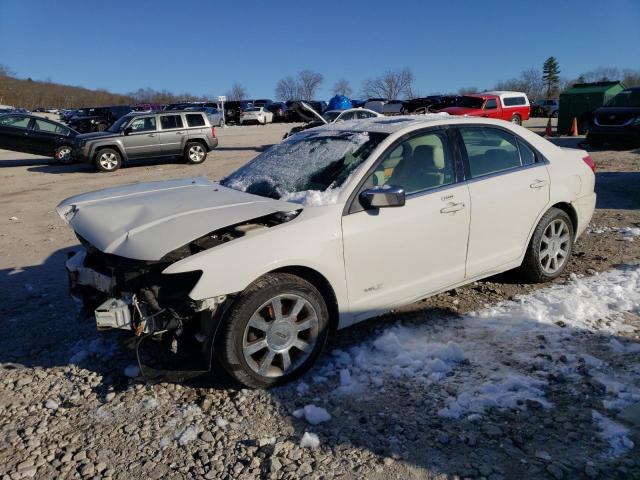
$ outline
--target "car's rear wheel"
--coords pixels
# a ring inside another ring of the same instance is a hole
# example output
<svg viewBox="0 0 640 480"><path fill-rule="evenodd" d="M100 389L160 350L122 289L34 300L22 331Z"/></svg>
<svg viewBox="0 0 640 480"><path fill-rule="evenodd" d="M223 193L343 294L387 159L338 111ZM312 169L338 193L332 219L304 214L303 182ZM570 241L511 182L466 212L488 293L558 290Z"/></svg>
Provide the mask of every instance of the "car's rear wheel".
<svg viewBox="0 0 640 480"><path fill-rule="evenodd" d="M105 148L97 152L94 158L94 164L99 171L106 172L111 172L115 171L121 167L122 163L121 155L118 151L109 148Z"/></svg>
<svg viewBox="0 0 640 480"><path fill-rule="evenodd" d="M204 162L206 158L207 154L207 150L201 143L197 142L189 142L185 147L184 154L184 158L187 163L194 164L199 164Z"/></svg>
<svg viewBox="0 0 640 480"><path fill-rule="evenodd" d="M557 208L551 208L542 218L536 228L529 245L520 271L521 275L525 280L536 283L549 281L561 275L568 263L572 251L574 235L573 223L567 213Z"/></svg>
<svg viewBox="0 0 640 480"><path fill-rule="evenodd" d="M56 149L54 155L55 160L60 163L67 164L72 162L72 151L71 147L67 146L61 146Z"/></svg>
<svg viewBox="0 0 640 480"><path fill-rule="evenodd" d="M516 114L512 116L511 122L517 125L522 125L522 120L520 116L521 115Z"/></svg>
<svg viewBox="0 0 640 480"><path fill-rule="evenodd" d="M312 284L297 276L283 273L266 275L247 288L234 302L225 316L218 354L220 362L230 375L242 384L254 388L265 388L288 382L300 376L311 367L324 346L328 333L328 310L320 293Z"/></svg>

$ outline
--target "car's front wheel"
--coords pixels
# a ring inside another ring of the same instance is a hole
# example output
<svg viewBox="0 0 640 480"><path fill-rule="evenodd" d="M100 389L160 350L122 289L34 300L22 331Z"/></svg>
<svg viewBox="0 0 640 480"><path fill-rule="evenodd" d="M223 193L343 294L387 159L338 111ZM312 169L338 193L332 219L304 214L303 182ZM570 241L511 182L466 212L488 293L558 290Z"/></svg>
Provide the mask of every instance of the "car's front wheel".
<svg viewBox="0 0 640 480"><path fill-rule="evenodd" d="M536 283L549 281L559 276L567 266L573 248L574 230L573 224L567 213L557 208L551 208L541 219L534 232L520 269L521 276L528 281Z"/></svg>
<svg viewBox="0 0 640 480"><path fill-rule="evenodd" d="M297 276L283 273L265 275L250 286L236 299L225 316L218 351L218 358L229 374L242 384L252 388L265 388L291 381L301 375L311 367L324 346L328 333L329 314L325 302L320 293L312 284Z"/></svg>
<svg viewBox="0 0 640 480"><path fill-rule="evenodd" d="M121 155L118 151L109 148L105 148L97 152L94 158L94 163L96 167L99 171L106 172L112 172L120 168L122 163Z"/></svg>
<svg viewBox="0 0 640 480"><path fill-rule="evenodd" d="M184 157L186 162L192 164L199 164L205 161L207 155L207 151L205 147L201 143L197 142L190 142L185 146Z"/></svg>

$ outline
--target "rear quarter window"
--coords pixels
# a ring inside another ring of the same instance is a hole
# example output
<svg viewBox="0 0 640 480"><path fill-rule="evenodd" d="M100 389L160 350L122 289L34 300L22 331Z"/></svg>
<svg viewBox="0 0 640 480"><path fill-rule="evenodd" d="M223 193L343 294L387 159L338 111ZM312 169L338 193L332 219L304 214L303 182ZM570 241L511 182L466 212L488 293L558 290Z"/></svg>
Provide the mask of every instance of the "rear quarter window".
<svg viewBox="0 0 640 480"><path fill-rule="evenodd" d="M503 102L505 106L519 106L526 105L526 101L525 97L508 97L503 99Z"/></svg>
<svg viewBox="0 0 640 480"><path fill-rule="evenodd" d="M186 121L188 126L191 127L198 127L205 126L205 121L203 116L199 114L186 114Z"/></svg>

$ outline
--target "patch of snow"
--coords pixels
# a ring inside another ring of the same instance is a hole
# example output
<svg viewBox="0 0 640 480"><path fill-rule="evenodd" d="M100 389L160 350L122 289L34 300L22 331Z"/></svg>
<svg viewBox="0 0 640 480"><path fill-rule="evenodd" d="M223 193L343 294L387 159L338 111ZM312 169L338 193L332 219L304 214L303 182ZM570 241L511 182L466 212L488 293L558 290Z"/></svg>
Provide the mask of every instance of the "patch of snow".
<svg viewBox="0 0 640 480"><path fill-rule="evenodd" d="M307 422L313 425L316 425L320 423L325 422L331 419L331 415L323 408L311 404L306 406L302 409L294 410L293 415L297 418L301 418L304 416Z"/></svg>
<svg viewBox="0 0 640 480"><path fill-rule="evenodd" d="M197 426L191 425L179 434L178 441L179 445L185 445L194 441L198 438L199 430Z"/></svg>
<svg viewBox="0 0 640 480"><path fill-rule="evenodd" d="M219 417L216 419L216 423L217 427L222 428L226 428L229 424L229 422L225 419Z"/></svg>
<svg viewBox="0 0 640 480"><path fill-rule="evenodd" d="M629 241L633 241L635 236L636 237L640 236L640 228L636 227L619 227L597 226L590 226L587 230L588 233L599 234L614 233L618 233L623 235L623 239Z"/></svg>
<svg viewBox="0 0 640 480"><path fill-rule="evenodd" d="M575 382L582 382L585 369L606 388L604 406L610 409L620 409L640 398L640 392L633 384L640 367L640 359L628 353L639 351L637 344L615 340L611 336L630 331L632 327L625 320L623 312L640 312L640 265L629 266L583 278L572 275L565 285L554 285L460 317L448 318L426 318L424 322L388 327L372 339L346 350L334 350L318 372L319 378L338 376L336 392L359 395L366 389L377 389L380 393L387 382L409 382L417 388L429 388L439 403L440 415L454 418L481 415L489 408L525 410L529 404L544 408L553 407L544 395L551 375L560 375ZM593 340L607 342L602 355L628 355L624 362L612 362L605 356L598 358L593 355L589 343L583 341L584 333L599 333ZM432 389L433 384L441 384L446 388Z"/></svg>
<svg viewBox="0 0 640 480"><path fill-rule="evenodd" d="M306 448L315 449L319 447L320 441L317 435L313 433L305 432L300 442L300 448Z"/></svg>
<svg viewBox="0 0 640 480"><path fill-rule="evenodd" d="M47 409L56 410L60 407L59 406L58 403L53 400L50 399L46 401L45 406Z"/></svg>
<svg viewBox="0 0 640 480"><path fill-rule="evenodd" d="M600 430L599 434L601 438L608 442L610 447L606 455L606 456L614 458L621 455L635 446L633 441L628 436L630 432L628 428L625 427L594 410L592 412L592 417L597 424Z"/></svg>

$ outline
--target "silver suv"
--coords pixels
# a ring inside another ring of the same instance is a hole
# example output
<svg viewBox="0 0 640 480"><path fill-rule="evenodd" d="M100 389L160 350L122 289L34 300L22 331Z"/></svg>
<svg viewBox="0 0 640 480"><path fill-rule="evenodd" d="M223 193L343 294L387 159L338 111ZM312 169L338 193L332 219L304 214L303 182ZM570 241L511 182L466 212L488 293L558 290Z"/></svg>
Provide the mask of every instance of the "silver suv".
<svg viewBox="0 0 640 480"><path fill-rule="evenodd" d="M74 159L88 163L93 163L99 171L110 172L117 170L125 162L142 158L157 157L180 156L188 163L197 164L204 162L208 152L218 145L214 127L210 123L205 112L187 111L171 111L169 112L133 112L122 117L105 131L78 135L74 141Z"/></svg>

